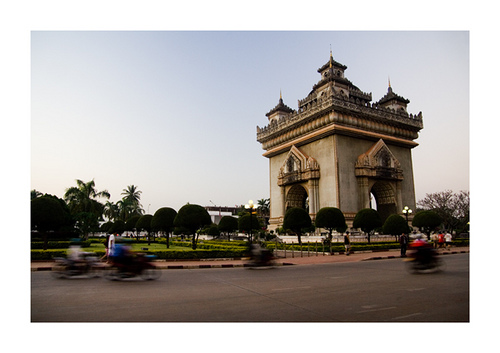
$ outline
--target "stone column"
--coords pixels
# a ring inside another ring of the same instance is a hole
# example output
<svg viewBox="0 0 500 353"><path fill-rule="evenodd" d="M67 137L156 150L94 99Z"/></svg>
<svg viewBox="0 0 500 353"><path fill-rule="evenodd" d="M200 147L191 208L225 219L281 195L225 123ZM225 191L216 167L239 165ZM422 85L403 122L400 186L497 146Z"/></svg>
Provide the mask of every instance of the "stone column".
<svg viewBox="0 0 500 353"><path fill-rule="evenodd" d="M403 204L402 193L402 181L397 181L395 182L396 194L396 206L398 214L400 214L402 211L405 205Z"/></svg>
<svg viewBox="0 0 500 353"><path fill-rule="evenodd" d="M369 183L367 177L359 177L357 178L358 186L358 192L359 190L358 199L358 203L359 209L369 208L370 206L370 191L368 187Z"/></svg>
<svg viewBox="0 0 500 353"><path fill-rule="evenodd" d="M309 205L309 213L315 215L319 210L319 180L317 179L310 179L308 182Z"/></svg>
<svg viewBox="0 0 500 353"><path fill-rule="evenodd" d="M278 216L283 218L286 212L286 188L285 186L281 186L280 188L281 194L280 203L281 201L281 215Z"/></svg>

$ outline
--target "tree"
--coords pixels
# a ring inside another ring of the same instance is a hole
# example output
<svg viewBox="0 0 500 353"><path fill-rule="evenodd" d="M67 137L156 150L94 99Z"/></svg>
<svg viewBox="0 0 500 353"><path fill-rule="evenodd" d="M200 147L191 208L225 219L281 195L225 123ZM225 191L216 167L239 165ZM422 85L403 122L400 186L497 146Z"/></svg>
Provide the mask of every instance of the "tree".
<svg viewBox="0 0 500 353"><path fill-rule="evenodd" d="M89 212L78 212L74 217L76 221L75 227L79 231L80 235L84 240L88 240L88 234L92 232L98 231L99 227L99 222L97 217L95 213Z"/></svg>
<svg viewBox="0 0 500 353"><path fill-rule="evenodd" d="M106 233L110 233L110 229L111 230L114 223L112 221L108 221L102 224L101 223L100 229L101 231Z"/></svg>
<svg viewBox="0 0 500 353"><path fill-rule="evenodd" d="M325 207L320 209L316 215L315 223L316 227L321 228L327 229L329 232L328 241L328 245L331 246L332 236L332 231L335 230L339 232L344 232L347 228L344 215L340 209L333 207Z"/></svg>
<svg viewBox="0 0 500 353"><path fill-rule="evenodd" d="M302 244L301 240L301 236L303 229L311 227L312 224L311 219L308 213L305 209L296 207L294 208L290 208L285 214L284 219L283 226L286 230L290 230L295 233L298 237L298 241L300 245Z"/></svg>
<svg viewBox="0 0 500 353"><path fill-rule="evenodd" d="M426 196L423 200L418 201L417 204L422 210L433 211L437 213L440 216L445 228L453 230L453 229L457 229L460 231L466 228L469 221L470 196L468 191L461 191L455 195L451 190L446 190L446 191L428 194Z"/></svg>
<svg viewBox="0 0 500 353"><path fill-rule="evenodd" d="M177 213L174 209L168 207L164 207L157 210L153 216L153 218L151 222L151 226L154 231L158 231L166 235L166 240L167 248L169 248L169 242L170 234L173 230L175 217L176 217Z"/></svg>
<svg viewBox="0 0 500 353"><path fill-rule="evenodd" d="M136 225L137 232L144 231L147 233L148 240L148 244L149 246L151 241L150 237L151 234L150 234L152 230L151 223L153 216L148 214L142 216L138 219Z"/></svg>
<svg viewBox="0 0 500 353"><path fill-rule="evenodd" d="M442 224L442 220L438 213L434 211L426 210L428 211L421 211L416 213L412 221L413 226L417 227L424 231L429 237L431 232Z"/></svg>
<svg viewBox="0 0 500 353"><path fill-rule="evenodd" d="M218 237L220 236L220 232L217 225L214 223L212 223L212 224L206 227L202 230L202 234L211 235L209 236Z"/></svg>
<svg viewBox="0 0 500 353"><path fill-rule="evenodd" d="M55 197L47 196L42 196L31 200L31 229L39 232L43 235L44 241L44 250L46 250L48 237L47 232L59 230L67 221L66 212L60 203Z"/></svg>
<svg viewBox="0 0 500 353"><path fill-rule="evenodd" d="M370 242L370 233L375 229L382 226L383 222L379 214L376 210L369 208L358 211L353 221L353 228L360 228L363 232L367 233L368 239L369 244Z"/></svg>
<svg viewBox="0 0 500 353"><path fill-rule="evenodd" d="M218 225L218 228L221 233L226 233L228 237L228 240L230 240L230 234L234 232L234 231L238 229L238 219L234 217L230 216L223 216L220 221Z"/></svg>
<svg viewBox="0 0 500 353"><path fill-rule="evenodd" d="M129 185L125 190L120 194L125 196L121 199L128 207L130 215L143 215L144 211L140 202L140 195L143 191L138 190L137 186L133 185Z"/></svg>
<svg viewBox="0 0 500 353"><path fill-rule="evenodd" d="M102 219L103 210L105 206L95 199L98 198L110 198L110 193L106 190L98 192L95 188L95 184L94 180L90 181L86 183L77 179L77 186L66 189L64 199L67 203L71 213L74 215L81 212L89 212L95 214L98 219Z"/></svg>
<svg viewBox="0 0 500 353"><path fill-rule="evenodd" d="M32 200L39 197L43 196L43 194L35 189L31 190L31 200Z"/></svg>
<svg viewBox="0 0 500 353"><path fill-rule="evenodd" d="M114 221L118 219L119 215L119 208L118 204L116 204L110 201L106 201L104 205L104 209L103 214L106 218L107 216L108 221Z"/></svg>
<svg viewBox="0 0 500 353"><path fill-rule="evenodd" d="M269 217L270 211L270 200L269 198L267 199L261 199L257 201L259 214L265 221L266 219L266 224Z"/></svg>
<svg viewBox="0 0 500 353"><path fill-rule="evenodd" d="M393 214L387 218L383 225L383 233L392 235L397 236L401 235L403 233L409 233L409 228L405 218L397 214Z"/></svg>
<svg viewBox="0 0 500 353"><path fill-rule="evenodd" d="M109 232L113 234L117 234L119 235L123 234L126 229L126 226L124 221L122 220L116 220L111 226L109 229Z"/></svg>
<svg viewBox="0 0 500 353"><path fill-rule="evenodd" d="M188 231L189 235L192 235L192 249L196 250L198 238L197 231L203 227L211 224L211 218L206 209L199 205L193 204L186 204L179 210L174 220L174 226L184 228Z"/></svg>
<svg viewBox="0 0 500 353"><path fill-rule="evenodd" d="M125 231L130 231L133 235L134 230L136 232L135 237L136 235L137 240L139 240L139 233L137 230L136 226L137 222L141 216L137 215L133 215L135 216L131 216L125 223Z"/></svg>
<svg viewBox="0 0 500 353"><path fill-rule="evenodd" d="M252 242L251 235L252 231L261 229L261 225L259 220L258 217L253 213L255 212L249 213L247 212L238 218L238 228L240 232L248 232L249 236L249 242Z"/></svg>

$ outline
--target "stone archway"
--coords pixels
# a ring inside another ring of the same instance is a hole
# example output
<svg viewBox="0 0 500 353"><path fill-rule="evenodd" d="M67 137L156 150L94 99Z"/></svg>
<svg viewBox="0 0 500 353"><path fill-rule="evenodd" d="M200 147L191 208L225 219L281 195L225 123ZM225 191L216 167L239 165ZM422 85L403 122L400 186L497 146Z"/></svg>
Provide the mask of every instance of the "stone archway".
<svg viewBox="0 0 500 353"><path fill-rule="evenodd" d="M392 185L393 183L385 181L377 181L371 188L370 192L374 196L378 211L383 221L384 221L392 214L398 213L397 204L397 197L395 187Z"/></svg>
<svg viewBox="0 0 500 353"><path fill-rule="evenodd" d="M302 208L309 212L309 201L307 192L305 188L299 184L291 186L286 196L285 206L286 205L285 209L287 210L291 208L296 207Z"/></svg>
<svg viewBox="0 0 500 353"><path fill-rule="evenodd" d="M359 191L359 209L370 207L370 195L374 195L377 206L377 210L384 221L389 215L397 213L402 204L401 185L404 178L400 163L392 153L383 140L380 140L367 151L359 156L355 165L355 174L357 178Z"/></svg>
<svg viewBox="0 0 500 353"><path fill-rule="evenodd" d="M278 175L278 185L281 189L281 208L283 216L289 208L295 207L299 207L308 211L313 220L319 208L319 188L320 168L318 162L313 158L300 151L296 146L291 146L290 150L283 162Z"/></svg>

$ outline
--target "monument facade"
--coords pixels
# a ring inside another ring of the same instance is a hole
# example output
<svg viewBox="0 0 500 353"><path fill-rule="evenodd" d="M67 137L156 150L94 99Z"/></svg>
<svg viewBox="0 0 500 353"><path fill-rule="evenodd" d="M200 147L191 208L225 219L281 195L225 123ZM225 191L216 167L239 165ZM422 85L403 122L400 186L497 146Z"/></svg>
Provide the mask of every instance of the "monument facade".
<svg viewBox="0 0 500 353"><path fill-rule="evenodd" d="M376 208L384 219L395 213L400 213L405 206L415 209L415 198L411 150L418 145L414 140L418 138L418 133L423 127L422 112L415 115L407 112L408 100L394 93L390 84L386 95L372 104L372 95L361 91L344 76L346 66L334 60L330 52L330 60L317 71L321 76L307 97L298 101L298 111L284 104L281 94L278 104L266 114L270 123L264 127L257 127L257 140L265 151L263 155L269 159L270 203L270 230L281 227L286 210L292 207L301 207L307 210L313 220L320 207L337 207L343 212L350 227L356 212L364 208Z"/></svg>

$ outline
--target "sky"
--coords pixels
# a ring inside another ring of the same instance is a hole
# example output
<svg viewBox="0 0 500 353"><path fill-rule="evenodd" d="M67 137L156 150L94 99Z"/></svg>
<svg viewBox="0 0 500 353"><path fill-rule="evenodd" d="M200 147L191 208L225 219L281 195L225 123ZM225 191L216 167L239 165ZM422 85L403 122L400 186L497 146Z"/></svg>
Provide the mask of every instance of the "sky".
<svg viewBox="0 0 500 353"><path fill-rule="evenodd" d="M305 98L321 77L316 70L328 61L331 48L333 59L347 66L346 77L364 92L371 92L374 103L387 93L389 79L394 92L410 100L407 112L415 114L422 112L424 127L416 141L420 145L413 150L416 199L421 200L430 192L469 190L469 31L31 31L31 189L63 197L66 188L77 185L74 180L95 181L97 191L108 190L114 203L122 198L121 192L130 184L142 191L141 202L146 213L152 214L160 207L179 208L188 202L202 205L233 206L269 197L268 159L262 156L264 151L256 140L256 126L267 126L266 113L277 104L281 93L285 104L297 110L297 100Z"/></svg>

